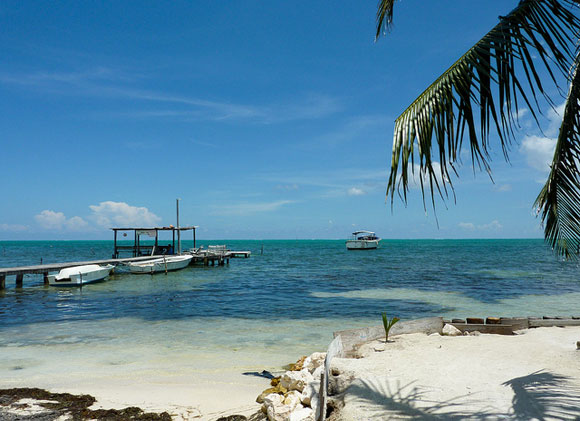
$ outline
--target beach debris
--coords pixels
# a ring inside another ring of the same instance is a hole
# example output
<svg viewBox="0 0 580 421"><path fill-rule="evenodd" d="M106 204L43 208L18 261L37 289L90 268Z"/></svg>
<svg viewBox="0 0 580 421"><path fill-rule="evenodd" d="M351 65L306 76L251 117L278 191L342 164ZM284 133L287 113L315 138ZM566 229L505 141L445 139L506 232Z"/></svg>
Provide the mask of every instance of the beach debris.
<svg viewBox="0 0 580 421"><path fill-rule="evenodd" d="M580 341L578 341L576 342L577 350L580 350Z"/></svg>
<svg viewBox="0 0 580 421"><path fill-rule="evenodd" d="M248 419L246 416L242 415L231 415L229 416L221 417L216 420L217 421L247 421Z"/></svg>
<svg viewBox="0 0 580 421"><path fill-rule="evenodd" d="M302 356L296 363L292 363L287 365L286 367L288 371L299 371L303 369L305 360L309 357L306 356Z"/></svg>
<svg viewBox="0 0 580 421"><path fill-rule="evenodd" d="M159 413L147 413L136 407L130 407L122 409L101 409L93 410L88 408L95 403L96 399L89 395L74 395L66 393L53 393L39 388L15 388L11 389L0 389L0 419L31 419L31 416L40 419L40 417L48 419L101 420L162 421L171 421L171 417L167 412ZM36 412L31 415L31 411Z"/></svg>
<svg viewBox="0 0 580 421"><path fill-rule="evenodd" d="M454 326L450 324L445 324L442 331L442 335L447 336L462 336L463 334L461 331Z"/></svg>
<svg viewBox="0 0 580 421"><path fill-rule="evenodd" d="M253 376L262 377L269 379L274 379L275 377L272 373L266 370L261 371L263 372L256 372L258 371L250 372L245 372L241 374L245 375L249 375Z"/></svg>
<svg viewBox="0 0 580 421"><path fill-rule="evenodd" d="M382 316L383 324L385 332L385 342L389 342L388 340L389 332L393 325L399 321L400 319L397 317L393 317L390 321L388 318L385 311L384 313L383 311Z"/></svg>

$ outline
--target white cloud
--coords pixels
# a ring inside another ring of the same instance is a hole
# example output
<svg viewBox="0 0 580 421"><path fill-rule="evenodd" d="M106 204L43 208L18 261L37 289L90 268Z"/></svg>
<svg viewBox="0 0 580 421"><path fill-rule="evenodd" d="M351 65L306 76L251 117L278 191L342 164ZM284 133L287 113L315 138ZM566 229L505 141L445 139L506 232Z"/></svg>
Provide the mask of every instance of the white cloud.
<svg viewBox="0 0 580 421"><path fill-rule="evenodd" d="M553 156L556 143L556 138L551 138L532 135L533 136L526 136L522 142L520 150L526 157L528 164L532 167L542 172L546 173L550 171L550 166Z"/></svg>
<svg viewBox="0 0 580 421"><path fill-rule="evenodd" d="M161 222L161 218L144 207L135 207L123 202L104 201L97 205L90 205L89 207L93 212L92 217L98 225L109 228L115 226L151 227L155 226Z"/></svg>
<svg viewBox="0 0 580 421"><path fill-rule="evenodd" d="M500 224L498 220L494 220L490 222L490 223L478 226L479 229L482 230L492 230L497 231L504 227L502 226L504 225Z"/></svg>
<svg viewBox="0 0 580 421"><path fill-rule="evenodd" d="M29 227L25 225L17 224L0 224L0 231L13 232L21 232L29 230Z"/></svg>
<svg viewBox="0 0 580 421"><path fill-rule="evenodd" d="M295 201L287 200L282 200L273 202L253 203L243 203L231 205L220 206L215 208L214 214L227 215L245 215L266 212L271 212L277 210L283 206L288 204L295 203Z"/></svg>
<svg viewBox="0 0 580 421"><path fill-rule="evenodd" d="M314 93L302 95L296 98L289 98L285 102L260 105L237 103L232 103L228 97L217 101L195 96L191 97L160 91L129 88L126 82L133 80L135 72L131 72L130 77L127 72L108 68L98 67L84 71L68 72L41 72L15 75L0 73L0 83L23 87L58 95L62 94L92 97L108 97L134 100L135 104L155 104L157 108L152 110L149 105L146 110L135 110L121 114L122 117L177 119L188 121L192 119L215 120L243 120L269 124L300 120L319 119L340 111L343 107L339 99L327 95Z"/></svg>
<svg viewBox="0 0 580 421"><path fill-rule="evenodd" d="M460 222L458 225L460 228L468 230L475 230L475 225L472 223Z"/></svg>
<svg viewBox="0 0 580 421"><path fill-rule="evenodd" d="M60 230L79 231L87 227L88 223L80 217L76 216L69 218L66 217L64 213L50 210L43 210L42 212L34 217L36 221L43 229L52 230Z"/></svg>
<svg viewBox="0 0 580 421"><path fill-rule="evenodd" d="M298 190L299 188L298 184L294 183L290 184L280 184L276 186L276 189L281 190L291 191L292 190Z"/></svg>
<svg viewBox="0 0 580 421"><path fill-rule="evenodd" d="M358 196L367 194L366 191L363 190L359 188L353 187L348 190L348 195L353 196Z"/></svg>
<svg viewBox="0 0 580 421"><path fill-rule="evenodd" d="M548 126L545 132L548 136L540 135L528 135L523 138L520 148L520 152L523 153L529 166L543 173L550 172L550 166L552 161L558 134L560 128L565 107L565 102L554 109L550 109L547 114Z"/></svg>
<svg viewBox="0 0 580 421"><path fill-rule="evenodd" d="M83 219L81 217L75 216L66 221L65 224L66 228L71 231L81 231L86 228L88 227L88 223Z"/></svg>
<svg viewBox="0 0 580 421"><path fill-rule="evenodd" d="M498 185L494 187L494 190L500 192L507 192L512 190L512 186L509 184L504 184L502 185Z"/></svg>
<svg viewBox="0 0 580 421"><path fill-rule="evenodd" d="M62 229L66 221L65 213L59 212L55 212L51 210L43 210L42 212L34 217L37 222L42 228L47 229Z"/></svg>
<svg viewBox="0 0 580 421"><path fill-rule="evenodd" d="M421 186L421 178L423 181L423 186L428 189L429 183L429 172L425 171L422 172L419 164L413 164L413 166L409 168L408 174L409 180L409 188L415 188L419 189ZM441 166L439 162L433 160L432 164L433 172L436 180L440 187L444 186L443 185L443 179L446 183L450 183L448 177L442 178L441 171ZM398 177L400 182L401 176L400 172Z"/></svg>
<svg viewBox="0 0 580 421"><path fill-rule="evenodd" d="M476 225L470 222L461 222L458 224L459 228L466 230L473 231L477 230L480 231L497 231L504 227L502 225L498 220L494 220L489 223L480 225Z"/></svg>

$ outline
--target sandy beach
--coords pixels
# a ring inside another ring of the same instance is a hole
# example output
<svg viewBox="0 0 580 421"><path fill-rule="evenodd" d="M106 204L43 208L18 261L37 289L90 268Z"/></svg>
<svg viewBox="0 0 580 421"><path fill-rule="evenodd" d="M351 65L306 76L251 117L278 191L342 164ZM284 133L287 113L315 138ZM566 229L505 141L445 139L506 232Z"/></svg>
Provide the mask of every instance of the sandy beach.
<svg viewBox="0 0 580 421"><path fill-rule="evenodd" d="M512 336L484 334L454 337L419 333L393 336L387 345L383 340L376 340L363 345L358 352L358 358L333 358L330 371L329 396L330 406L335 408L330 414L330 419L337 421L393 419L559 419L578 419L580 415L580 353L575 342L580 341L580 327L525 329ZM221 417L236 414L248 416L259 411L260 405L255 402L256 396L270 384L265 378L225 372L191 379L187 374L157 375L146 378L111 378L87 371L85 382L66 382L65 375L30 384L25 378L17 387L42 387L54 392L93 395L97 400L92 409L120 409L135 405L149 412L168 412L174 420L215 420Z"/></svg>
<svg viewBox="0 0 580 421"><path fill-rule="evenodd" d="M121 409L133 406L138 407L147 412L168 412L174 420L191 420L210 421L226 415L237 414L249 415L259 410L261 406L255 402L256 397L270 384L265 378L242 374L238 372L222 370L205 374L193 373L185 367L182 373L165 373L160 370L154 373L135 375L126 372L123 376L109 376L104 373L86 371L84 377L70 376L65 372L44 378L23 378L19 381L3 383L3 388L30 387L41 388L56 393L87 394L97 398L91 409Z"/></svg>
<svg viewBox="0 0 580 421"><path fill-rule="evenodd" d="M438 335L411 334L392 337L392 342L385 344L383 339L363 345L360 352L364 358L354 359L335 358L332 364L331 387L334 391L334 399L342 408L332 417L336 420L405 419L576 419L580 416L580 351L575 343L580 340L580 327L526 329L513 336L490 335L447 337Z"/></svg>

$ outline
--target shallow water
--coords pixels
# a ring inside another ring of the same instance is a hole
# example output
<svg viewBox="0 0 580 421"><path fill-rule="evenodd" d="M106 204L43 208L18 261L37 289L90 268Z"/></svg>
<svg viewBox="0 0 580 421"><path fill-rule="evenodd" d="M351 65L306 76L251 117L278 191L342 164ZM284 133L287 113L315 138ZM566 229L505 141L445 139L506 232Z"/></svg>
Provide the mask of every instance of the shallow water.
<svg viewBox="0 0 580 421"><path fill-rule="evenodd" d="M40 276L25 277L23 289L15 289L13 279L7 279L7 289L0 292L0 379L0 386L20 383L25 377L29 383L47 384L47 378L56 384L63 379L58 374L67 370L70 379L82 379L88 371L109 379L117 377L145 378L162 372L164 376L180 376L186 373L198 379L221 372L275 370L304 354L325 350L335 330L381 324L381 312L407 319L431 316L461 317L474 316L580 315L580 281L577 264L558 261L540 240L425 240L383 241L381 249L368 251L346 251L344 241L298 240L294 241L227 241L231 249L253 251L250 259L234 259L224 267L192 267L166 275L134 275L118 271L104 282L79 288L45 287ZM75 261L108 258L112 251L112 242L0 242L0 267L64 261Z"/></svg>

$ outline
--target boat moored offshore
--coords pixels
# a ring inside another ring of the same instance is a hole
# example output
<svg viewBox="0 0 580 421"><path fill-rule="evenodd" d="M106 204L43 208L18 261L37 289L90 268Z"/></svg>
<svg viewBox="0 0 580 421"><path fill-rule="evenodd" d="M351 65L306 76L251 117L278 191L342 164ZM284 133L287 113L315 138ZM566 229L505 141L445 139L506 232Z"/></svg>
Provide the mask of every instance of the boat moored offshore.
<svg viewBox="0 0 580 421"><path fill-rule="evenodd" d="M376 249L378 246L381 239L373 232L364 230L360 230L352 233L352 237L346 241L346 248L349 250L361 250Z"/></svg>

